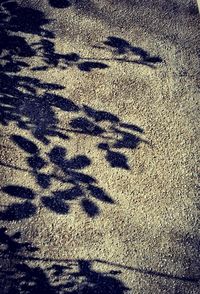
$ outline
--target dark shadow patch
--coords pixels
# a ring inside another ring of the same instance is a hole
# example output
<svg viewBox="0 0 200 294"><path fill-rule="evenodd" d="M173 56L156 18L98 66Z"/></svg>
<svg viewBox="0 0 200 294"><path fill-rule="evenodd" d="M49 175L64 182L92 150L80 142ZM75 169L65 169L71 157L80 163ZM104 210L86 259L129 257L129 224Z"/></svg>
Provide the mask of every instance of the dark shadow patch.
<svg viewBox="0 0 200 294"><path fill-rule="evenodd" d="M71 6L71 3L67 0L49 0L49 4L54 8L62 9L67 8Z"/></svg>
<svg viewBox="0 0 200 294"><path fill-rule="evenodd" d="M48 66L37 66L39 67L34 67L30 70L35 71L43 71L48 70Z"/></svg>
<svg viewBox="0 0 200 294"><path fill-rule="evenodd" d="M10 29L14 32L22 32L34 34L41 36L41 35L47 37L51 38L54 36L53 33L41 28L44 25L49 23L49 20L45 19L44 15L41 11L34 9L26 7L20 7L15 1L12 6L7 4L7 5L6 9L10 12L11 16L10 23Z"/></svg>
<svg viewBox="0 0 200 294"><path fill-rule="evenodd" d="M149 54L148 52L143 49L139 47L134 47L130 45L129 44L129 48L132 53L139 56L145 60L148 58Z"/></svg>
<svg viewBox="0 0 200 294"><path fill-rule="evenodd" d="M127 169L125 170L130 170L130 168L127 162L128 162L128 160L126 156L121 153L109 150L107 152L106 158L108 162L109 162L111 167L118 168Z"/></svg>
<svg viewBox="0 0 200 294"><path fill-rule="evenodd" d="M42 99L44 99L51 105L60 109L61 110L69 112L75 112L79 111L79 107L73 102L70 99L64 98L61 96L55 94L51 94L47 93L43 96L44 98Z"/></svg>
<svg viewBox="0 0 200 294"><path fill-rule="evenodd" d="M87 106L88 105L83 105L84 112L88 115L86 116L88 116L95 120L97 122L105 121L109 121L111 123L117 123L119 122L119 118L117 116L105 111L98 111L92 108Z"/></svg>
<svg viewBox="0 0 200 294"><path fill-rule="evenodd" d="M144 133L144 130L141 128L135 125L125 123L121 123L118 125L121 125L119 126L127 129L131 129L130 130L142 133Z"/></svg>
<svg viewBox="0 0 200 294"><path fill-rule="evenodd" d="M7 228L5 227L1 227L0 230L0 248L2 244L3 245L4 245L3 253L8 254L18 253L19 252L25 249L26 251L30 252L34 252L38 250L38 248L34 246L30 243L26 242L22 243L23 242L18 241L21 237L21 232L16 232L12 235L11 236L7 234Z"/></svg>
<svg viewBox="0 0 200 294"><path fill-rule="evenodd" d="M114 203L113 199L106 194L103 190L104 189L102 189L98 187L93 185L89 185L88 188L87 188L93 197L101 201L113 204Z"/></svg>
<svg viewBox="0 0 200 294"><path fill-rule="evenodd" d="M0 46L0 52L1 54L3 50L7 50L14 56L27 57L31 57L35 55L36 54L35 50L30 47L27 43L23 37L17 36L8 36L6 32L2 31L0 34L1 41ZM8 62L12 60L12 58L8 55L3 57L5 58L4 59L8 61L7 65L10 63ZM22 62L18 61L18 65L20 65L19 69L20 71L20 67L25 65L25 67L29 64ZM5 70L6 72L6 68L2 68Z"/></svg>
<svg viewBox="0 0 200 294"><path fill-rule="evenodd" d="M28 293L41 293L41 289L42 289L42 293L47 294L55 294L54 287L50 285L49 280L45 272L42 268L38 266L36 267L32 267L24 263L18 264L16 264L16 270L19 274L21 276L21 280L24 281L28 281L28 283L21 283L21 289L23 289L23 292Z"/></svg>
<svg viewBox="0 0 200 294"><path fill-rule="evenodd" d="M88 184L92 183L96 183L96 179L91 176L90 176L86 174L73 171L69 171L71 170L67 171L68 176L70 177L68 182L75 184L80 183L78 182Z"/></svg>
<svg viewBox="0 0 200 294"><path fill-rule="evenodd" d="M95 124L86 118L82 117L78 117L80 118L73 119L71 120L70 125L72 128L76 129L81 133L95 136L102 135L100 134L104 133L104 129L103 129L96 124Z"/></svg>
<svg viewBox="0 0 200 294"><path fill-rule="evenodd" d="M82 169L90 165L91 164L91 160L86 156L82 155L77 155L77 156L73 158L68 160L66 159L65 158L66 153L64 148L57 146L50 151L49 156L51 161L59 166L66 172L68 171L66 170L77 169Z"/></svg>
<svg viewBox="0 0 200 294"><path fill-rule="evenodd" d="M161 63L162 61L163 60L159 57L156 56L150 57L151 56L147 57L143 60L146 62L153 63Z"/></svg>
<svg viewBox="0 0 200 294"><path fill-rule="evenodd" d="M73 187L73 188L65 190L64 190L53 192L54 196L57 198L65 200L70 200L68 201L73 200L79 198L79 197L84 195L82 189L79 187Z"/></svg>
<svg viewBox="0 0 200 294"><path fill-rule="evenodd" d="M105 150L109 150L110 147L109 146L107 143L100 143L98 146L99 149Z"/></svg>
<svg viewBox="0 0 200 294"><path fill-rule="evenodd" d="M17 145L23 150L28 153L33 154L37 153L38 152L38 148L37 145L30 140L28 140L28 139L18 135L12 135L11 138L13 142Z"/></svg>
<svg viewBox="0 0 200 294"><path fill-rule="evenodd" d="M110 35L104 43L106 45L112 47L116 49L118 54L124 54L129 50L130 46L129 42L128 42L125 40L117 37L111 36Z"/></svg>
<svg viewBox="0 0 200 294"><path fill-rule="evenodd" d="M78 63L78 68L82 71L89 72L93 70L94 69L104 69L109 67L109 66L103 63L97 62L93 62L85 61L87 62L83 62L79 64Z"/></svg>
<svg viewBox="0 0 200 294"><path fill-rule="evenodd" d="M35 197L35 193L30 189L26 187L14 185L9 185L7 186L2 188L2 191L10 195L11 196L19 198L28 199L34 199Z"/></svg>
<svg viewBox="0 0 200 294"><path fill-rule="evenodd" d="M122 137L121 139L117 140L116 141L113 145L114 148L122 148L133 149L137 148L137 147L141 140L139 137L130 133L125 132L117 129L115 129L116 133L120 134Z"/></svg>
<svg viewBox="0 0 200 294"><path fill-rule="evenodd" d="M98 145L99 149L105 150L106 151L106 155L105 157L106 159L109 163L111 167L116 168L121 168L126 170L130 170L130 168L128 164L128 160L126 156L123 154L119 152L113 151L110 148L108 144L104 143L101 143ZM115 145L117 144L117 147L118 145L117 143L113 146L117 148ZM118 148L122 148L123 147L119 147ZM120 146L122 146L121 144ZM127 145L127 142L126 143ZM124 144L125 146L125 143Z"/></svg>
<svg viewBox="0 0 200 294"><path fill-rule="evenodd" d="M68 166L68 168L73 169L82 169L90 165L91 164L91 160L86 156L82 155L79 155L65 162L65 166Z"/></svg>
<svg viewBox="0 0 200 294"><path fill-rule="evenodd" d="M63 55L63 59L68 62L76 62L80 60L82 58L76 53L71 53Z"/></svg>
<svg viewBox="0 0 200 294"><path fill-rule="evenodd" d="M95 216L99 215L100 212L98 206L92 201L88 199L82 199L81 201L81 205L85 213L90 217L97 217Z"/></svg>
<svg viewBox="0 0 200 294"><path fill-rule="evenodd" d="M188 10L190 15L199 15L199 12L198 5L191 2L191 4L189 4Z"/></svg>
<svg viewBox="0 0 200 294"><path fill-rule="evenodd" d="M23 203L14 203L10 205L2 212L0 212L0 219L6 221L12 221L16 220L16 221L32 217L36 212L36 206L30 202L28 201L27 201Z"/></svg>
<svg viewBox="0 0 200 294"><path fill-rule="evenodd" d="M61 165L63 164L63 160L67 154L67 150L65 148L58 146L56 146L52 148L49 154L48 153L51 162L57 164L57 165Z"/></svg>
<svg viewBox="0 0 200 294"><path fill-rule="evenodd" d="M50 187L51 185L51 176L47 174L42 173L38 173L37 175L36 173L36 177L37 183L41 188L46 189Z"/></svg>
<svg viewBox="0 0 200 294"><path fill-rule="evenodd" d="M35 155L33 156L28 158L27 160L30 167L34 169L39 169L43 168L47 163L39 156Z"/></svg>
<svg viewBox="0 0 200 294"><path fill-rule="evenodd" d="M48 197L46 196L41 198L42 202L46 208L50 209L50 210L59 214L67 214L69 210L69 206L61 199L57 197L58 198L52 197Z"/></svg>
<svg viewBox="0 0 200 294"><path fill-rule="evenodd" d="M140 57L140 61L136 61L136 63L140 63L146 65L148 65L148 63L160 63L163 61L161 57L157 56L151 56L151 54L147 51L139 47L132 46L129 42L121 38L114 36L109 36L105 42L104 40L104 44L114 49L114 53L117 55L122 55L126 54L131 53L135 55ZM95 46L98 48L102 48L103 47Z"/></svg>
<svg viewBox="0 0 200 294"><path fill-rule="evenodd" d="M68 140L69 138L69 136L65 134L58 131L52 130L47 130L46 133L46 135L54 137L58 137L64 140Z"/></svg>

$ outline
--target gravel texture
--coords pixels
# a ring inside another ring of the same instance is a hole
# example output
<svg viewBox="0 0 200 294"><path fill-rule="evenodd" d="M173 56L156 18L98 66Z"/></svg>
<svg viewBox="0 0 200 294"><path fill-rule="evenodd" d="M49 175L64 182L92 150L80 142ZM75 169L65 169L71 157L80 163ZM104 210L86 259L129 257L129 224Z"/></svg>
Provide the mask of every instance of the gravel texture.
<svg viewBox="0 0 200 294"><path fill-rule="evenodd" d="M0 105L2 113L1 120L1 151L0 250L0 293L43 293L122 294L126 293L143 294L156 293L197 294L199 285L200 247L198 183L198 135L199 115L198 108L199 88L198 73L199 67L198 50L200 26L198 9L195 1L183 0L129 0L118 1L114 0L63 0L11 1L1 0L0 42L1 66Z"/></svg>

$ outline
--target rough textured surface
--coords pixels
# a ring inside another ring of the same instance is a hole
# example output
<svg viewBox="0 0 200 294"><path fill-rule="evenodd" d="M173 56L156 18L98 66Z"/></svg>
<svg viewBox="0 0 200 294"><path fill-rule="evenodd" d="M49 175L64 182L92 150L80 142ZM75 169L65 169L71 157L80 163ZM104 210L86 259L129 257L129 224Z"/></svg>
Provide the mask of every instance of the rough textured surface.
<svg viewBox="0 0 200 294"><path fill-rule="evenodd" d="M1 277L0 293L36 293L42 289L43 293L198 293L199 279L199 201L197 196L198 130L199 119L198 106L199 85L198 72L199 15L196 3L188 0L176 1L132 1L98 0L88 1L69 0L11 1L1 0L1 75L0 98L2 115L1 150L1 180L2 184L0 210Z"/></svg>

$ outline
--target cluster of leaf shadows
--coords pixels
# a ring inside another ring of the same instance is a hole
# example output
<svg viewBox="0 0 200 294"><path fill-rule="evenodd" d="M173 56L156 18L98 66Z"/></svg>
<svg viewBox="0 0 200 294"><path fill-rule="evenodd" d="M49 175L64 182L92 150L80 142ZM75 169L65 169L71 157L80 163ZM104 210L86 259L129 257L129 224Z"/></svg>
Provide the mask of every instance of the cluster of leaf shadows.
<svg viewBox="0 0 200 294"><path fill-rule="evenodd" d="M54 146L48 154L47 152L47 161L40 154L38 147L33 142L18 135L13 135L12 139L22 150L28 154L27 158L28 170L35 179L37 185L43 189L43 191L48 190L51 185L52 180L57 181L60 183L66 183L70 188L53 191L51 191L51 195L41 197L41 200L45 207L59 214L68 214L70 206L70 201L76 200L79 201L81 206L88 216L92 217L99 214L99 208L91 199L92 197L97 200L110 204L115 202L106 194L102 188L98 187L96 179L80 171L92 163L86 155L78 155L72 158L67 158L67 150L60 146ZM26 200L25 202L11 205L3 212L0 215L1 219L8 220L26 218L32 215L36 212L36 207L31 201L35 199L37 193L27 187L14 185L7 185L1 190L11 196ZM43 167L50 164L61 171L63 175L60 175L54 172L47 174L40 171Z"/></svg>
<svg viewBox="0 0 200 294"><path fill-rule="evenodd" d="M33 139L18 135L11 135L10 139L24 152L27 160L27 171L33 176L38 186L44 191L51 190L52 180L69 184L70 189L51 191L49 196L40 196L44 206L56 213L65 214L69 212L70 206L70 201L77 200L86 214L90 217L95 217L101 212L97 203L102 202L113 204L114 200L99 186L95 178L83 172L84 168L93 164L88 156L79 154L72 158L68 157L68 148L55 145L44 159L40 153L36 141L40 141L44 146L52 142L52 138L57 137L69 143L72 136L80 135L96 137L98 143L94 146L102 151L102 155L111 168L130 169L127 156L123 153L125 149L135 150L142 140L140 135L144 131L136 125L125 123L117 116L109 112L95 109L86 105L78 105L68 98L55 94L56 90L65 89L62 85L51 83L46 83L37 78L22 75L22 70L27 68L29 72L34 71L47 71L54 66L63 69L74 66L79 70L86 72L105 68L109 66L101 62L83 58L76 53L59 54L55 50L54 41L55 37L53 32L44 27L50 22L40 10L19 6L16 1L0 0L1 29L0 58L1 62L0 69L0 110L1 114L0 123L5 127L12 123L20 130L27 130ZM5 193L22 201L11 204L0 212L0 218L4 220L18 220L32 216L36 213L37 209L33 202L38 193L25 186L8 185L2 188ZM160 61L154 58L150 60L150 55L142 49L134 47L124 40L114 37L108 37L104 44L108 50L114 48L116 54L124 54L128 51L138 55L147 63L154 63ZM62 172L62 176L55 173L47 174L41 170L48 165L55 166ZM57 110L66 114L65 128L59 127L59 120L56 114ZM28 62L33 58L38 58L38 67L32 67ZM67 113L74 114L72 119L68 120ZM37 41L30 41L30 37L37 37ZM8 167L18 168L7 164ZM60 5L65 2L61 0Z"/></svg>
<svg viewBox="0 0 200 294"><path fill-rule="evenodd" d="M54 260L38 258L33 256L33 253L38 251L38 248L27 242L21 242L21 233L17 232L12 235L8 234L6 227L0 227L0 258L1 262L0 275L0 289L1 293L32 294L39 293L54 294L58 293L85 294L123 294L129 289L115 276L120 275L121 271L113 270L106 272L97 271L93 269L93 265L94 261L90 260Z"/></svg>
<svg viewBox="0 0 200 294"><path fill-rule="evenodd" d="M136 272L154 278L164 279L164 283L166 283L166 279L173 280L178 283L182 282L198 284L199 280L199 276L190 277L178 276L171 274L154 271L151 269L136 268L98 259L87 260L79 259L54 259L38 257L40 252L39 248L32 245L31 243L22 241L22 236L21 232L9 233L6 227L0 227L0 293L17 294L34 294L38 293L59 294L63 293L80 294L124 294L131 290L118 277L125 271ZM108 269L104 272L96 270L97 265L105 264ZM196 247L199 242L198 238L195 243L193 239L192 244Z"/></svg>

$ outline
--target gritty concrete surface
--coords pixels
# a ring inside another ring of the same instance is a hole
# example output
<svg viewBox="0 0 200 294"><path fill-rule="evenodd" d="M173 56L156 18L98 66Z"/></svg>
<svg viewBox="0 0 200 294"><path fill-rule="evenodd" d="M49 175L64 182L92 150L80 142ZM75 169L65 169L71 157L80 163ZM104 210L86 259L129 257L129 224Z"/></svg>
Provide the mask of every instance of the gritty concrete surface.
<svg viewBox="0 0 200 294"><path fill-rule="evenodd" d="M1 0L1 90L1 173L0 232L1 256L0 293L115 293L119 294L128 293L141 294L158 293L197 294L199 287L199 201L197 193L198 139L199 114L198 109L199 88L198 73L199 16L197 5L193 0L163 1L69 0L11 1Z"/></svg>

